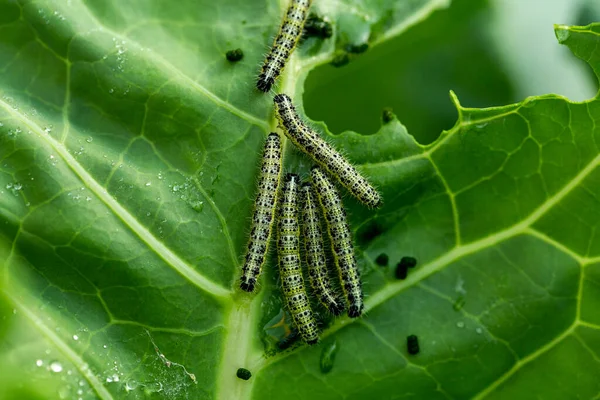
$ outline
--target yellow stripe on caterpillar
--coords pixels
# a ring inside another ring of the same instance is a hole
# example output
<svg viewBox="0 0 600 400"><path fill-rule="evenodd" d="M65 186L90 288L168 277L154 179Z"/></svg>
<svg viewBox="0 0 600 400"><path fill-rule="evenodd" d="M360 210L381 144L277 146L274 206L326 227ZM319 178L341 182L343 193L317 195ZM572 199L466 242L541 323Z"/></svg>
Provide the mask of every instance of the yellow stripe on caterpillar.
<svg viewBox="0 0 600 400"><path fill-rule="evenodd" d="M347 222L346 213L339 194L332 181L315 165L311 171L311 178L320 204L323 211L341 284L343 291L348 303L348 316L352 318L360 317L364 308L363 297L360 277L355 256L351 233Z"/></svg>
<svg viewBox="0 0 600 400"><path fill-rule="evenodd" d="M285 302L296 327L307 344L312 345L318 343L318 329L305 288L303 279L299 249L298 193L299 177L295 174L287 174L284 182L279 211L278 232L278 251L280 276Z"/></svg>
<svg viewBox="0 0 600 400"><path fill-rule="evenodd" d="M306 261L308 268L309 280L314 293L324 307L336 316L341 314L344 310L344 306L332 288L327 268L327 264L319 214L319 207L310 182L304 182L301 187L302 199L302 228L304 239Z"/></svg>
<svg viewBox="0 0 600 400"><path fill-rule="evenodd" d="M282 152L280 136L276 133L270 133L266 139L262 158L261 169L250 234L247 250L242 270L240 289L249 292L253 292L261 272L267 252L273 223L281 171Z"/></svg>
<svg viewBox="0 0 600 400"><path fill-rule="evenodd" d="M291 4L286 13L282 24L270 50L266 57L257 81L257 88L264 92L268 92L279 76L284 68L289 57L295 48L303 31L305 22L307 18L311 0L292 0Z"/></svg>
<svg viewBox="0 0 600 400"><path fill-rule="evenodd" d="M381 201L380 195L372 185L337 151L301 120L289 96L283 94L279 94L274 97L276 115L280 122L286 135L294 144L339 181L350 193L363 203L371 207L378 207Z"/></svg>

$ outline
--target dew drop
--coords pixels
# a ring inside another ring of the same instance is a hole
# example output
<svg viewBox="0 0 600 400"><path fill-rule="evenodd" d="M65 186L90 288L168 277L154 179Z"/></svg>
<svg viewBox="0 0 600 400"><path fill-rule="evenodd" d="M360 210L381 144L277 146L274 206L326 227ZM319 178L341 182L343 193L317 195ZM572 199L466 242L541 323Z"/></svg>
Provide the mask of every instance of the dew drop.
<svg viewBox="0 0 600 400"><path fill-rule="evenodd" d="M77 335L73 335L73 340L77 341L78 339L79 341L79 336Z"/></svg>
<svg viewBox="0 0 600 400"><path fill-rule="evenodd" d="M128 391L135 390L139 385L139 383L137 381L133 380L129 380L128 382L127 380L125 387L126 391Z"/></svg>
<svg viewBox="0 0 600 400"><path fill-rule="evenodd" d="M481 328L476 328L476 333L478 334L482 334L482 332L483 332Z"/></svg>
<svg viewBox="0 0 600 400"><path fill-rule="evenodd" d="M464 328L465 324L463 321L460 321L456 323L456 326L459 328Z"/></svg>
<svg viewBox="0 0 600 400"><path fill-rule="evenodd" d="M151 186L151 182L148 182L144 185L147 186Z"/></svg>
<svg viewBox="0 0 600 400"><path fill-rule="evenodd" d="M163 386L161 382L153 382L155 383L150 383L146 385L145 390L147 393L151 393L160 392L163 390Z"/></svg>
<svg viewBox="0 0 600 400"><path fill-rule="evenodd" d="M39 360L36 360L36 366L41 367L43 365L43 361L41 359L37 359Z"/></svg>
<svg viewBox="0 0 600 400"><path fill-rule="evenodd" d="M62 371L63 369L63 367L61 363L57 361L54 361L50 363L49 367L52 372L58 373Z"/></svg>
<svg viewBox="0 0 600 400"><path fill-rule="evenodd" d="M87 143L90 143L94 140L93 139L92 137L88 137L86 140Z"/></svg>
<svg viewBox="0 0 600 400"><path fill-rule="evenodd" d="M202 211L204 207L204 202L200 201L196 201L191 204L192 208L197 212L202 212Z"/></svg>

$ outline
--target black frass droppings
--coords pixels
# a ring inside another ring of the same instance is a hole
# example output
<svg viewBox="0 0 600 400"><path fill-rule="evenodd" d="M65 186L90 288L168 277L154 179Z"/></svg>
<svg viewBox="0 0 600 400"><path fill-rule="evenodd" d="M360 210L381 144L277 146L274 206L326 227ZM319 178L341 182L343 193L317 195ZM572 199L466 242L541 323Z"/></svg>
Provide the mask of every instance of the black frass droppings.
<svg viewBox="0 0 600 400"><path fill-rule="evenodd" d="M238 49L230 50L226 52L226 59L231 62L236 62L242 60L242 59L244 55L243 51L239 48Z"/></svg>
<svg viewBox="0 0 600 400"><path fill-rule="evenodd" d="M304 26L303 39L310 37L317 37L323 39L330 38L333 34L333 27L329 22L315 14L311 13L308 17Z"/></svg>
<svg viewBox="0 0 600 400"><path fill-rule="evenodd" d="M385 107L382 112L382 120L383 124L387 124L393 120L395 116L391 107Z"/></svg>
<svg viewBox="0 0 600 400"><path fill-rule="evenodd" d="M406 257L402 257L400 263L406 265L406 267L411 268L415 267L417 265L417 261L416 258L408 256L404 256Z"/></svg>
<svg viewBox="0 0 600 400"><path fill-rule="evenodd" d="M376 264L382 267L384 267L388 265L389 259L388 255L384 253L381 253L375 260Z"/></svg>
<svg viewBox="0 0 600 400"><path fill-rule="evenodd" d="M247 369L243 368L239 368L237 371L236 376L241 379L244 380L248 380L250 379L252 375L250 371Z"/></svg>
<svg viewBox="0 0 600 400"><path fill-rule="evenodd" d="M419 348L418 337L415 335L411 335L407 336L407 349L409 354L414 355L418 354L420 350Z"/></svg>
<svg viewBox="0 0 600 400"><path fill-rule="evenodd" d="M367 51L369 47L369 43L363 43L358 45L354 44L350 44L346 45L346 51L349 53L358 54L363 53Z"/></svg>
<svg viewBox="0 0 600 400"><path fill-rule="evenodd" d="M344 66L348 64L350 60L349 56L347 52L336 52L331 62L331 65L335 67L340 67Z"/></svg>
<svg viewBox="0 0 600 400"><path fill-rule="evenodd" d="M397 264L395 272L395 277L400 280L402 280L406 279L408 270L408 267L404 264L401 262Z"/></svg>
<svg viewBox="0 0 600 400"><path fill-rule="evenodd" d="M397 264L395 274L396 278L402 280L406 279L408 270L408 268L412 268L416 266L417 265L417 261L414 257L407 256L403 257L402 257L401 261Z"/></svg>

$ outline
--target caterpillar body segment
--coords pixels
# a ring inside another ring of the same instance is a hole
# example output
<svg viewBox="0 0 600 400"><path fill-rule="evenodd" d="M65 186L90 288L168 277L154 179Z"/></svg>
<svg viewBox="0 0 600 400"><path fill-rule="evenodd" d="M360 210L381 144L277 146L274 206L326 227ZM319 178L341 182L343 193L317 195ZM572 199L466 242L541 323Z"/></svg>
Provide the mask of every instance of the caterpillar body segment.
<svg viewBox="0 0 600 400"><path fill-rule="evenodd" d="M253 292L260 275L265 259L269 245L276 206L276 202L280 179L281 171L282 154L281 139L277 133L270 133L265 142L258 185L258 189L252 221L250 235L240 281L240 289L249 292Z"/></svg>
<svg viewBox="0 0 600 400"><path fill-rule="evenodd" d="M338 192L333 183L321 169L316 166L311 169L311 178L320 204L323 211L340 280L342 288L348 304L348 316L355 318L361 315L364 308L362 288L350 230L347 221L345 210Z"/></svg>
<svg viewBox="0 0 600 400"><path fill-rule="evenodd" d="M302 201L301 213L302 217L302 229L304 240L306 264L307 262L309 279L313 292L323 306L333 314L337 316L341 314L344 310L344 306L333 289L330 280L328 272L325 252L325 248L323 240L319 208L312 186L309 182L304 182L301 187Z"/></svg>
<svg viewBox="0 0 600 400"><path fill-rule="evenodd" d="M331 175L335 177L348 191L360 201L370 207L378 207L381 203L380 195L374 187L337 151L316 132L305 124L300 118L290 98L284 94L279 94L274 97L276 115L287 137L299 148Z"/></svg>
<svg viewBox="0 0 600 400"><path fill-rule="evenodd" d="M318 343L318 329L305 288L301 265L300 254L298 208L298 189L300 182L298 175L292 174L287 174L284 182L279 211L278 232L278 246L279 268L282 290L286 304L295 325L306 344L312 345Z"/></svg>
<svg viewBox="0 0 600 400"><path fill-rule="evenodd" d="M282 24L270 50L266 57L257 81L257 88L263 92L268 92L271 88L283 70L288 59L296 46L303 31L305 22L307 18L311 0L292 0L290 7L287 10Z"/></svg>

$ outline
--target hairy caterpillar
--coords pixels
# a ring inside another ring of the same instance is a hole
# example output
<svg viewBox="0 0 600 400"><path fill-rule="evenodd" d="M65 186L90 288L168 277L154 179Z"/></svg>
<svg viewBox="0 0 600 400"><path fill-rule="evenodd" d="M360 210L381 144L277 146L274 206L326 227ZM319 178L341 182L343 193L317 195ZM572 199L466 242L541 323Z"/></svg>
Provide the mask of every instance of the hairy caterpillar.
<svg viewBox="0 0 600 400"><path fill-rule="evenodd" d="M318 212L318 207L312 187L309 182L304 182L301 187L302 199L302 228L304 237L305 251L305 255L309 274L309 278L313 291L316 295L323 306L336 316L342 314L344 307L338 297L332 289L327 269L324 245L321 228L321 224Z"/></svg>
<svg viewBox="0 0 600 400"><path fill-rule="evenodd" d="M314 185L317 196L324 213L342 288L349 305L348 314L351 318L359 317L362 313L364 306L360 277L354 252L351 233L346 218L346 213L338 192L331 180L315 165L311 171L311 178Z"/></svg>
<svg viewBox="0 0 600 400"><path fill-rule="evenodd" d="M371 185L345 158L300 119L290 98L284 94L277 94L274 99L276 114L283 127L287 137L298 147L338 180L357 198L363 203L371 207L378 207L381 202L380 195Z"/></svg>
<svg viewBox="0 0 600 400"><path fill-rule="evenodd" d="M264 147L258 188L249 241L242 271L240 288L245 291L250 292L254 291L256 283L260 275L262 266L264 262L268 247L276 204L277 192L280 180L282 151L281 146L281 139L277 133L270 133L267 138Z"/></svg>
<svg viewBox="0 0 600 400"><path fill-rule="evenodd" d="M311 0L293 0L287 11L281 26L270 51L266 57L257 81L257 88L264 92L268 92L282 71L288 58L296 46L299 39L303 31Z"/></svg>
<svg viewBox="0 0 600 400"><path fill-rule="evenodd" d="M280 279L286 304L296 327L307 344L311 345L318 343L318 330L304 285L299 249L298 195L299 177L295 174L287 174L285 180L281 197L278 227L278 248Z"/></svg>

